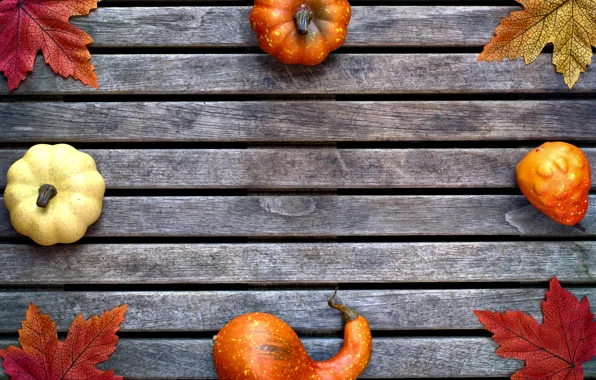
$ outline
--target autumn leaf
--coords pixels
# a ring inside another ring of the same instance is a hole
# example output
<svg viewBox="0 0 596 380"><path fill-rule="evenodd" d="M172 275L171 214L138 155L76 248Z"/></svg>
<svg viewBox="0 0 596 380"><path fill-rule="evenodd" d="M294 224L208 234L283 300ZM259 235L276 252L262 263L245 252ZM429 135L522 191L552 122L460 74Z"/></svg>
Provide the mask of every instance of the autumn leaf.
<svg viewBox="0 0 596 380"><path fill-rule="evenodd" d="M28 72L33 71L34 62L37 52L41 49L45 60L56 73L65 77L71 76L90 86L98 88L97 78L94 72L94 68L90 61L91 56L86 46L93 42L89 35L68 23L69 17L89 14L90 10L95 9L99 0L0 0L0 69L8 79L9 91L17 88Z"/></svg>
<svg viewBox="0 0 596 380"><path fill-rule="evenodd" d="M113 371L103 371L96 368L97 364L105 361L116 349L118 338L116 334L123 320L128 305L124 305L103 313L101 317L94 316L85 322L81 314L75 318L64 342L58 342L56 325L47 314L43 316L37 306L31 303L26 318L19 332L19 342L23 348L11 346L6 350L0 350L0 355L3 359L3 365L5 373L18 380L98 379L107 380L122 379L122 376L115 376Z"/></svg>
<svg viewBox="0 0 596 380"><path fill-rule="evenodd" d="M524 6L524 10L511 13L508 17L504 18L495 31L496 36L485 47L478 60L490 61L495 60L524 58L526 64L533 62L548 42L554 44L553 62L558 72L563 74L565 82L571 89L578 80L580 73L585 71L587 66L591 63L592 51L591 46L596 46L596 0L515 0Z"/></svg>
<svg viewBox="0 0 596 380"><path fill-rule="evenodd" d="M494 333L493 338L501 346L496 350L497 354L503 357L525 360L526 364L525 368L514 374L511 379L525 379L576 380L583 379L583 373L582 364L592 359L596 352L596 324L587 298L585 296L580 303L569 291L563 290L556 277L550 282L550 290L546 292L546 301L542 303L543 321L541 325L531 316L525 314L520 311L508 311L504 313L494 313L490 311L474 311L477 317L487 330Z"/></svg>

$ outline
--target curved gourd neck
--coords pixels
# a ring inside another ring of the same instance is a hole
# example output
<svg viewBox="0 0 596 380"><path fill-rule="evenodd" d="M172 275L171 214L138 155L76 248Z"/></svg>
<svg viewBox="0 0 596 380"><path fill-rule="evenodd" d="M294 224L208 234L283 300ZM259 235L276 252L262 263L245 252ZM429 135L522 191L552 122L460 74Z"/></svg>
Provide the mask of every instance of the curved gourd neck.
<svg viewBox="0 0 596 380"><path fill-rule="evenodd" d="M328 360L319 362L314 362L315 371L319 376L319 380L354 380L363 372L367 365L372 352L372 338L369 325L367 320L352 309L336 302L335 294L329 301L330 306L342 312L342 315L345 322L344 331L344 342L341 350L332 358Z"/></svg>

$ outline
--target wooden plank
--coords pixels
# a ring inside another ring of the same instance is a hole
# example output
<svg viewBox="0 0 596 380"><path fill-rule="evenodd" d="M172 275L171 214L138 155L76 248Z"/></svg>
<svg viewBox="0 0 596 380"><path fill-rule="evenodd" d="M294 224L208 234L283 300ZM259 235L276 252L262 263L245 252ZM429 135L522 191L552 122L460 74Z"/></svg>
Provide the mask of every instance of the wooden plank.
<svg viewBox="0 0 596 380"><path fill-rule="evenodd" d="M471 378L508 376L523 367L522 362L498 357L494 352L497 346L490 338L373 338L373 355L369 366L361 378L380 378L461 377ZM212 340L205 339L121 339L118 349L108 361L99 367L103 369L114 369L116 374L129 378L158 379L162 378L217 379L212 362ZM323 360L331 357L341 349L342 340L335 338L308 338L303 340L306 349L315 360ZM596 360L584 364L584 371L587 378L596 375ZM0 347L16 344L16 340L0 340Z"/></svg>
<svg viewBox="0 0 596 380"><path fill-rule="evenodd" d="M42 247L31 244L0 244L0 284L12 285L77 284L161 284L178 283L201 284L320 284L355 283L512 282L532 283L549 281L556 274L561 281L577 283L594 283L596 279L596 241L523 241L519 242L418 243L238 244L140 244L74 245Z"/></svg>
<svg viewBox="0 0 596 380"><path fill-rule="evenodd" d="M584 233L570 226L560 225L543 215L522 196L511 196L476 195L472 196L311 196L149 197L106 197L100 220L88 229L87 235L96 237L161 236L281 237L374 236L500 235L590 237L596 236L596 196L591 197L588 213L582 223L588 227L588 231ZM18 236L10 225L7 210L0 207L0 237L13 237Z"/></svg>
<svg viewBox="0 0 596 380"><path fill-rule="evenodd" d="M511 140L577 140L596 142L593 121L596 117L596 101L578 99L547 101L473 101L335 102L331 101L211 102L160 102L24 103L0 103L0 119L2 123L2 141L30 143L45 142L180 142L253 141L289 142L302 141L388 141Z"/></svg>
<svg viewBox="0 0 596 380"><path fill-rule="evenodd" d="M105 8L92 13L89 17L73 19L73 24L89 33L94 39L93 47L149 47L164 46L187 47L258 47L256 36L249 23L249 14L252 7L193 7L149 7ZM481 46L488 43L501 19L520 7L468 6L463 7L441 6L354 6L352 10L352 19L349 26L349 33L344 46L386 47L391 46L452 46L456 47Z"/></svg>
<svg viewBox="0 0 596 380"><path fill-rule="evenodd" d="M285 65L265 54L151 54L109 55L95 54L92 59L98 76L100 89L96 90L72 79L65 79L52 73L41 57L37 57L35 70L25 82L12 94L33 95L56 94L207 94L344 94L483 93L550 93L554 92L577 93L596 91L596 70L589 68L572 90L568 89L561 76L554 71L549 54L543 54L533 64L526 66L522 60L507 62L477 62L477 54L348 54L332 55L322 64L314 67ZM9 94L5 78L0 78L0 96Z"/></svg>
<svg viewBox="0 0 596 380"><path fill-rule="evenodd" d="M339 333L342 327L339 313L327 306L327 299L334 293L331 286L328 290L280 291L136 292L21 292L0 293L0 332L10 333L18 330L31 301L44 312L52 315L60 331L67 331L72 321L81 310L88 315L97 314L123 304L129 304L127 315L121 331L208 331L218 331L224 323L241 314L257 311L274 314L288 323L296 330L302 333ZM473 313L474 310L522 310L542 321L540 305L544 299L546 289L524 288L518 289L403 290L340 290L339 299L369 320L372 330L473 329L483 329ZM592 300L596 299L596 288L568 288L579 298L586 296Z"/></svg>
<svg viewBox="0 0 596 380"><path fill-rule="evenodd" d="M374 150L334 149L264 149L242 150L122 150L86 150L95 160L109 188L267 188L280 189L313 188L329 189L340 188L404 188L408 187L421 188L516 188L515 167L531 148L518 149L414 149L398 150L378 149ZM6 173L9 167L24 154L25 150L0 150L0 173ZM596 162L596 149L589 148L584 150L590 162ZM5 177L0 175L0 188L6 185ZM592 174L596 178L596 165Z"/></svg>

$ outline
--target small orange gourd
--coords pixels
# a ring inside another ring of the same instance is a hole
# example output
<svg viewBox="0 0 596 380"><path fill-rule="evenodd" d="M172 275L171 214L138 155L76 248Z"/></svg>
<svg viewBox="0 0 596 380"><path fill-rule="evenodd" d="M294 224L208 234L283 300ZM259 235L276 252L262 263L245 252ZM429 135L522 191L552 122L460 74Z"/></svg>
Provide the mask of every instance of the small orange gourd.
<svg viewBox="0 0 596 380"><path fill-rule="evenodd" d="M591 187L591 172L588 160L584 153L574 145L562 142L547 142L531 151L517 166L516 174L518 184L522 192L531 203L546 215L559 223L570 226L577 225L584 217L588 208L588 194Z"/></svg>
<svg viewBox="0 0 596 380"><path fill-rule="evenodd" d="M347 35L347 29L351 16L351 9L347 0L255 0L250 16L250 22L253 29L256 33L259 45L266 52L274 56L285 64L302 64L311 66L319 64L327 57L329 53L342 45Z"/></svg>
<svg viewBox="0 0 596 380"><path fill-rule="evenodd" d="M265 313L248 313L235 318L222 328L214 338L214 363L220 380L252 379L259 380L355 380L366 369L372 354L372 338L369 324L365 318L359 315L353 310L336 302L335 295L329 301L330 306L342 312L345 323L343 347L336 356L326 361L318 362L311 359L293 329L286 323L273 315Z"/></svg>

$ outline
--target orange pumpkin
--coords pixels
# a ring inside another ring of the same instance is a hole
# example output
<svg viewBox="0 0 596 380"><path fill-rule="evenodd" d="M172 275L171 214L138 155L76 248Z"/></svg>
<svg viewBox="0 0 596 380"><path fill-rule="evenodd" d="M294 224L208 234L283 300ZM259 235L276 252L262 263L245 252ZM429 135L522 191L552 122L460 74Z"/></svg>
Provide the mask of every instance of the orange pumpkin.
<svg viewBox="0 0 596 380"><path fill-rule="evenodd" d="M591 187L591 172L589 163L584 153L578 148L573 145L562 142L548 142L531 151L517 166L516 174L519 187L528 200L543 213L559 223L571 226L575 225L583 219L587 211L588 205L588 194Z"/></svg>
<svg viewBox="0 0 596 380"><path fill-rule="evenodd" d="M347 35L347 27L351 17L351 9L347 0L256 0L250 16L251 26L256 33L260 47L266 52L274 56L284 63L291 64L317 65L327 58L329 53L342 45Z"/></svg>
<svg viewBox="0 0 596 380"><path fill-rule="evenodd" d="M372 340L370 327L366 319L348 307L336 303L335 296L328 301L330 306L341 311L345 322L343 347L336 356L326 361L318 362L311 359L293 329L286 323L273 315L265 313L250 313L237 317L224 326L214 338L214 363L220 380L254 379L259 380L299 380L303 379L316 380L355 380L366 369L372 354Z"/></svg>

